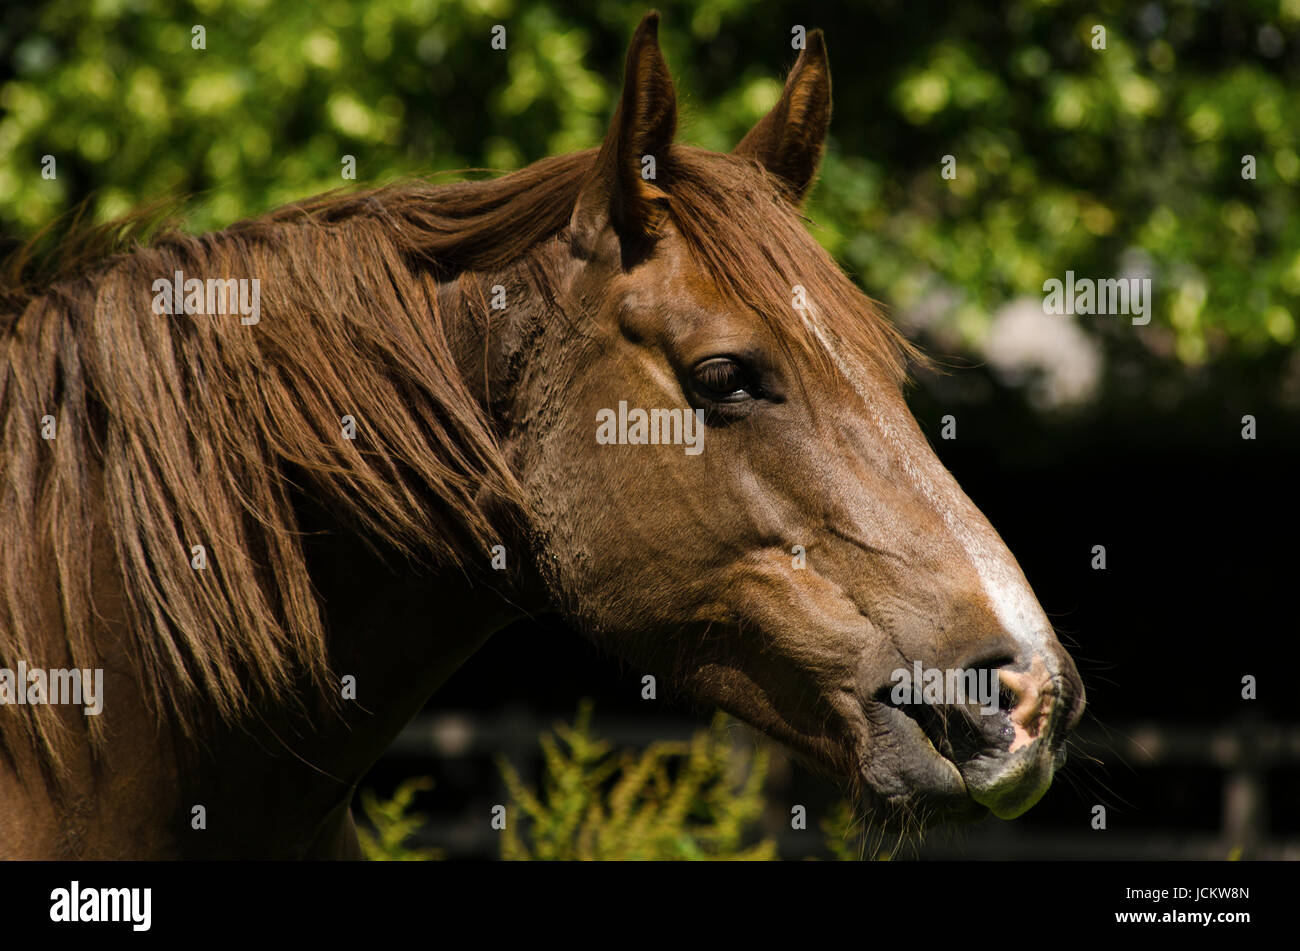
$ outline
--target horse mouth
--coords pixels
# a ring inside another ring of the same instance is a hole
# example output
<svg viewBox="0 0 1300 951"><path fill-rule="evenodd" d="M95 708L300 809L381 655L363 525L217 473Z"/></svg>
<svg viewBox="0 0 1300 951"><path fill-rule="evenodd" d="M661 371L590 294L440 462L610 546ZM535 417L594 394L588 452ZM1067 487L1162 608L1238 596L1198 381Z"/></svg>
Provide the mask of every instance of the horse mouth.
<svg viewBox="0 0 1300 951"><path fill-rule="evenodd" d="M940 709L928 703L897 704L883 691L878 693L872 705L880 710L878 718L911 754L911 766L904 775L921 777L917 787L917 800L935 809L944 821L952 823L981 818L990 814L1009 820L1028 810L1042 797L1066 755L1060 742L1035 742L1016 748L1015 731L1004 704L988 718L954 707Z"/></svg>
<svg viewBox="0 0 1300 951"><path fill-rule="evenodd" d="M868 704L868 717L890 736L898 755L895 780L903 785L896 793L885 796L888 804L912 813L923 811L930 821L940 824L958 824L979 820L991 811L972 796L961 767L961 756L943 716L931 706L926 704L900 705L890 702L886 696Z"/></svg>

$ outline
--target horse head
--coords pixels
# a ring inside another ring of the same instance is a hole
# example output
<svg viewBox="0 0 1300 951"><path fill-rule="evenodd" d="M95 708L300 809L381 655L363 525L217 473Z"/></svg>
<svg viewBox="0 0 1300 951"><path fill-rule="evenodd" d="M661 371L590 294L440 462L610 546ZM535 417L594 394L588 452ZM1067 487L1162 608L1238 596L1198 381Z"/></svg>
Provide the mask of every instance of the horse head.
<svg viewBox="0 0 1300 951"><path fill-rule="evenodd" d="M504 439L529 498L528 535L551 602L596 642L775 737L827 772L850 782L878 820L1017 815L1039 800L1064 757L1063 740L1084 709L1084 686L1012 554L932 451L903 398L903 367L913 351L806 231L799 209L818 169L832 109L825 40L811 32L774 108L729 155L675 145L676 100L652 14L638 28L627 55L625 83L612 124L579 189L565 241L555 305L561 316L528 338L536 349L511 396Z"/></svg>

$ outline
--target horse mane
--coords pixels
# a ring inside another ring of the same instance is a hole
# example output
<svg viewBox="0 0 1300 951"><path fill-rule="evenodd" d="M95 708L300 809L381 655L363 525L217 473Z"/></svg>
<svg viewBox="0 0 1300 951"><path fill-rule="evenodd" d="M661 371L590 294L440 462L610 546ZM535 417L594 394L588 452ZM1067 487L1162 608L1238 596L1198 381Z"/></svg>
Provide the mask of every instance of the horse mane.
<svg viewBox="0 0 1300 951"><path fill-rule="evenodd" d="M92 550L110 548L125 601L128 649L148 702L191 732L204 705L232 721L268 695L283 699L307 681L323 687L328 678L325 630L308 572L291 494L295 485L335 504L363 535L423 564L457 566L487 555L502 529L497 512L521 512L527 503L482 402L453 359L449 317L470 312L489 330L484 287L511 281L555 304L544 252L566 242L569 218L597 154L592 150L547 159L498 178L440 186L412 183L313 198L207 235L164 231L144 242L157 217L150 212L98 229L74 228L44 260L28 246L13 257L0 296L0 480L0 667L57 657L74 667L101 666L92 639ZM784 346L816 354L830 373L822 340L790 306L793 285L802 285L836 344L901 383L913 350L817 243L767 172L752 159L675 146L659 168L672 219L693 257L729 299L762 315ZM262 321L247 327L231 316L159 316L150 309L152 282L180 270L188 277L260 278ZM30 741L57 764L57 719L47 706L16 707ZM206 549L207 569L191 567L194 545ZM356 420L356 440L341 437L344 415ZM93 746L103 748L99 718L90 718ZM55 439L40 436L45 416L55 419Z"/></svg>

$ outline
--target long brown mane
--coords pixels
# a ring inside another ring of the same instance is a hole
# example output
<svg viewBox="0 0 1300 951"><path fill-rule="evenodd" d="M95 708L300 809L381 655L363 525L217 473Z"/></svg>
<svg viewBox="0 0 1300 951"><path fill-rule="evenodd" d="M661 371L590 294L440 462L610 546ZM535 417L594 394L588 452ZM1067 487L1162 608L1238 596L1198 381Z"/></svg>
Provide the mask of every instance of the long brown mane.
<svg viewBox="0 0 1300 951"><path fill-rule="evenodd" d="M76 246L96 248L42 286L28 287L12 273L0 306L3 523L0 527L0 667L64 656L74 666L94 666L91 549L108 546L126 599L132 663L152 704L186 726L203 705L234 718L265 694L281 694L305 676L325 682L325 631L305 561L290 479L352 521L360 532L421 562L448 565L484 557L502 529L495 514L527 505L480 396L452 357L451 325L465 318L490 335L487 287L498 282L554 306L553 253L568 246L567 224L595 151L544 160L501 178L438 187L410 184L314 199L205 236L168 232L141 247L130 229L100 229ZM912 350L815 242L767 172L755 160L675 146L660 169L671 218L697 263L731 301L757 312L789 349L818 355L817 366L833 373L822 344L790 303L795 284L816 304L821 326L843 355L871 361L899 382ZM254 327L229 316L159 316L151 311L152 282L181 270L188 277L260 278L263 317ZM20 708L30 740L53 756L54 716L41 706ZM191 547L207 550L207 570L191 568ZM340 436L343 415L356 419L356 441ZM57 420L55 439L40 436L46 414ZM66 644L50 643L50 632L64 632Z"/></svg>

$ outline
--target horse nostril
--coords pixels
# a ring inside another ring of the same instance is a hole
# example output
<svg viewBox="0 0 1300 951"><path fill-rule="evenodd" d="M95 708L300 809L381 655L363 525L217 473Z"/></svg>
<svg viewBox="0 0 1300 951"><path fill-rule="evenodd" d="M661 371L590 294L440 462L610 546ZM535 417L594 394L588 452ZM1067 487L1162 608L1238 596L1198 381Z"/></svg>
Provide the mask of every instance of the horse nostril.
<svg viewBox="0 0 1300 951"><path fill-rule="evenodd" d="M1037 739L1050 727L1052 712L1059 698L1059 685L1040 656L1035 656L1025 672L1005 668L999 669L1000 689L1000 707L1005 711L1012 730L1011 744L1008 751L1013 753Z"/></svg>
<svg viewBox="0 0 1300 951"><path fill-rule="evenodd" d="M1015 734L1011 748L1012 753L1045 733L1051 733L1052 745L1058 747L1081 719L1084 707L1083 687L1072 664L1065 665L1066 669L1060 672L1057 664L1048 662L1041 656L1035 656L1024 671L1007 668L998 670L1000 682L1000 708L1007 713Z"/></svg>

